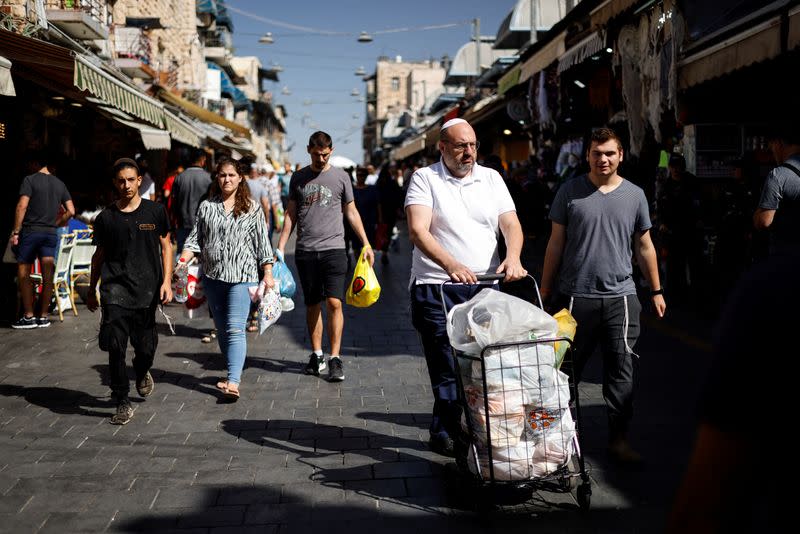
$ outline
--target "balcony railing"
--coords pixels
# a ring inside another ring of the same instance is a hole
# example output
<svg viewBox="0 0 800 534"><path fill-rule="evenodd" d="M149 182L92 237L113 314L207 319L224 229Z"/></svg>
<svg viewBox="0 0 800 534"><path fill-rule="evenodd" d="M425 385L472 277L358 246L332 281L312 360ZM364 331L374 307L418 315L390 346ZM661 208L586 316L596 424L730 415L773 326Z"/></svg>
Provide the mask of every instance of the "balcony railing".
<svg viewBox="0 0 800 534"><path fill-rule="evenodd" d="M141 29L121 26L114 27L115 47L116 57L121 58L132 58L137 59L146 64L151 64L151 54L150 41Z"/></svg>
<svg viewBox="0 0 800 534"><path fill-rule="evenodd" d="M96 0L46 0L46 9L56 9L82 11L86 13L92 18L102 25L106 25L106 20L104 20L105 13L106 1Z"/></svg>

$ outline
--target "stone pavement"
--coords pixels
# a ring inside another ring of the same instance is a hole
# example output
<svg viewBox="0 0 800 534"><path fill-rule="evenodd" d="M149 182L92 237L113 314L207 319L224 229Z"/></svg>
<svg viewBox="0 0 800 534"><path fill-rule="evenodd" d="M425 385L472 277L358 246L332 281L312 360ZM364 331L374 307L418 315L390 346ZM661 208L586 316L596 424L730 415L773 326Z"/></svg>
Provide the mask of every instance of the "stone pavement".
<svg viewBox="0 0 800 534"><path fill-rule="evenodd" d="M178 322L174 337L160 318L160 343L153 371L157 389L146 401L131 393L136 409L133 421L123 428L107 423L115 408L108 396L106 357L96 343L99 316L79 305L79 317L68 316L48 329L18 332L5 327L0 338L0 532L293 532L529 532L659 532L691 445L695 402L708 358L705 352L664 327L646 329L637 348L643 359L633 442L649 460L643 470L623 473L609 466L605 454L606 425L596 358L581 388L583 408L583 447L593 484L592 509L582 515L571 494L539 492L529 502L478 514L474 495L460 490L446 459L427 450L427 429L432 398L418 338L410 323L406 287L409 269L409 245L403 234L399 250L388 265L375 264L383 289L379 303L368 309L347 308L343 347L346 381L338 384L301 374L309 352L302 302L260 337L248 333L248 354L239 403L225 403L214 386L226 367L216 345L198 341L211 320L184 318L178 304L165 309Z"/></svg>

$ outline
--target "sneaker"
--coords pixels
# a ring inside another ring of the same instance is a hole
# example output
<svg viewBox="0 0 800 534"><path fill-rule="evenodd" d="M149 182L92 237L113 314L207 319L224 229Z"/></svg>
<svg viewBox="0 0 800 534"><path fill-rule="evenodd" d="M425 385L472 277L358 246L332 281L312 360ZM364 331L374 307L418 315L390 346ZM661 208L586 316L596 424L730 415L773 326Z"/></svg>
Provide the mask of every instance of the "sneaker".
<svg viewBox="0 0 800 534"><path fill-rule="evenodd" d="M329 380L335 382L342 382L345 378L343 371L343 365L340 357L331 357L328 364L329 370Z"/></svg>
<svg viewBox="0 0 800 534"><path fill-rule="evenodd" d="M34 329L38 327L36 318L32 317L27 317L23 316L18 320L11 325L13 329Z"/></svg>
<svg viewBox="0 0 800 534"><path fill-rule="evenodd" d="M623 439L616 439L611 442L608 449L608 454L612 461L624 466L635 467L641 465L643 461L642 456L632 448L627 440Z"/></svg>
<svg viewBox="0 0 800 534"><path fill-rule="evenodd" d="M321 372L324 372L327 368L324 356L317 356L316 354L312 353L309 358L309 361L305 368L305 373L309 375L319 376Z"/></svg>
<svg viewBox="0 0 800 534"><path fill-rule="evenodd" d="M37 327L38 328L45 328L50 327L51 323L47 317L39 317L36 319Z"/></svg>
<svg viewBox="0 0 800 534"><path fill-rule="evenodd" d="M455 445L453 440L449 436L442 434L435 435L431 435L429 442L429 447L431 451L444 456L453 457L455 456Z"/></svg>
<svg viewBox="0 0 800 534"><path fill-rule="evenodd" d="M110 418L110 423L116 425L124 425L128 423L132 418L134 410L129 400L125 399L117 405L116 413Z"/></svg>
<svg viewBox="0 0 800 534"><path fill-rule="evenodd" d="M136 381L136 387L138 394L142 397L146 397L153 393L154 387L154 381L150 372L148 371L141 379Z"/></svg>

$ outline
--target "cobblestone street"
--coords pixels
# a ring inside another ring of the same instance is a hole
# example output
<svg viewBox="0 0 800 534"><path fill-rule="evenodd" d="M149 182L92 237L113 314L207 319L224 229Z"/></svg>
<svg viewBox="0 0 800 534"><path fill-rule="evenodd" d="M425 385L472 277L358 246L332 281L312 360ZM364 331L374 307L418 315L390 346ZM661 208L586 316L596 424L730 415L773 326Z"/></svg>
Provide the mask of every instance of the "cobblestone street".
<svg viewBox="0 0 800 534"><path fill-rule="evenodd" d="M418 338L410 323L406 288L410 262L408 240L403 235L389 265L374 264L384 290L377 305L366 309L347 307L343 348L346 381L337 384L302 374L309 350L302 300L262 336L248 334L248 354L238 403L225 403L214 385L226 368L215 344L201 344L200 337L211 325L209 318L187 319L175 303L164 310L177 322L174 337L159 316L160 342L153 370L155 393L145 401L132 392L134 419L123 427L108 424L115 407L109 397L106 355L97 348L98 316L79 303L79 317L69 314L46 330L16 331L5 328L0 339L0 532L278 532L373 532L659 532L691 444L694 406L707 355L703 348L683 340L666 324L653 329L646 320L637 352L642 355L640 387L632 441L649 461L640 472L619 472L609 467L605 456L606 422L595 360L582 389L584 434L581 440L593 481L592 511L582 515L572 494L540 492L527 504L500 509L489 515L476 515L474 501L454 490L447 459L428 451L427 442L432 396Z"/></svg>

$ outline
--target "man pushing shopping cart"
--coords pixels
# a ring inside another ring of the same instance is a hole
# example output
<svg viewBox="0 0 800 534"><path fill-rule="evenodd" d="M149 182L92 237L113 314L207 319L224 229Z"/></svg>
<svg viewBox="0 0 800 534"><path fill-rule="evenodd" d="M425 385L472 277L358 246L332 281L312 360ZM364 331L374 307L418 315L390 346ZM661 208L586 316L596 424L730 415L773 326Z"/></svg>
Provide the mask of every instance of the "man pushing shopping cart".
<svg viewBox="0 0 800 534"><path fill-rule="evenodd" d="M466 120L453 118L442 125L438 147L441 153L441 161L417 171L411 176L405 203L410 239L414 245L410 287L412 321L421 338L434 396L433 416L430 428L430 444L432 451L453 457L454 440L460 432L461 409L458 401L456 377L450 344L447 336L440 284L448 280L458 283L447 288L443 297L448 308L467 301L487 286L477 283L476 273L496 272L504 274L504 281L519 280L528 274L519 261L524 238L513 201L499 173L476 163L478 145L475 132ZM502 262L498 255L498 230L503 235L507 251Z"/></svg>

